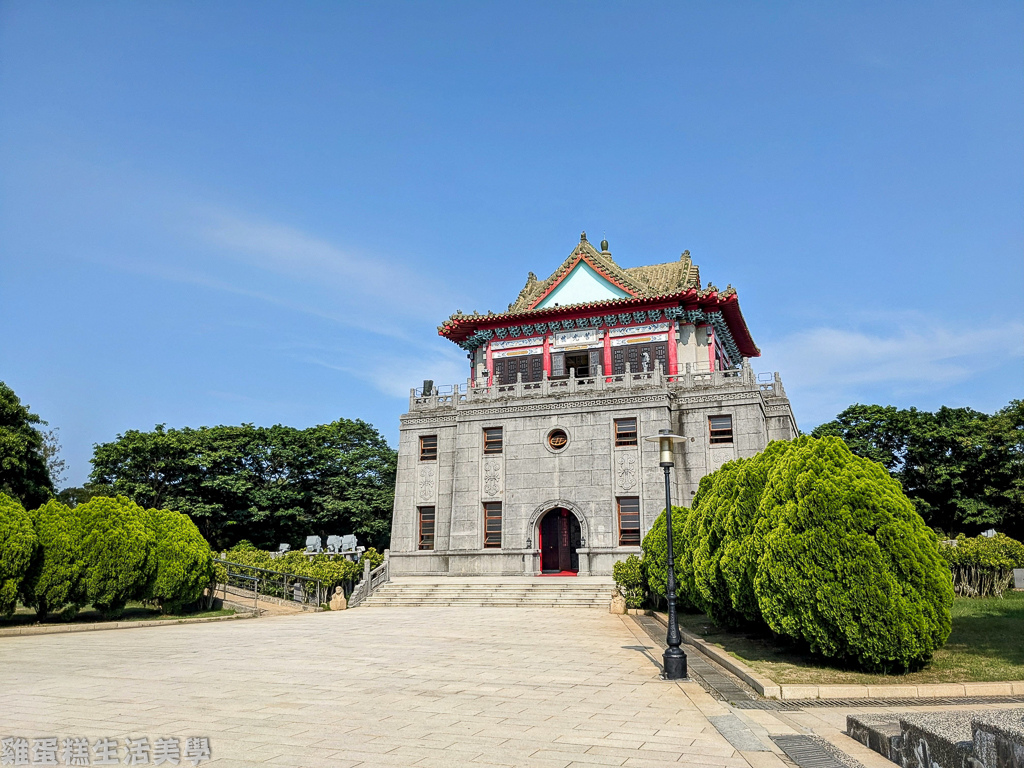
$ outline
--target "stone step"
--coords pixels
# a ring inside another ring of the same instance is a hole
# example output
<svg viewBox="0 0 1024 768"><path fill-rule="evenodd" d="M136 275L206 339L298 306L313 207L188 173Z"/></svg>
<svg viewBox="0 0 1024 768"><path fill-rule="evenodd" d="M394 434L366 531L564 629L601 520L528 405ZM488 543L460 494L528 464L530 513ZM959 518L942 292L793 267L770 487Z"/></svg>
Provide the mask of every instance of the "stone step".
<svg viewBox="0 0 1024 768"><path fill-rule="evenodd" d="M530 598L486 597L481 596L477 597L408 597L401 595L373 595L368 599L378 602L428 603L445 602L491 602L514 603L533 603L537 602L554 603L603 603L608 602L608 598L573 598L553 599L544 597Z"/></svg>
<svg viewBox="0 0 1024 768"><path fill-rule="evenodd" d="M587 595L611 597L611 590L484 590L401 590L401 595L415 595L419 596L438 595L478 595L511 596L516 595L546 597L562 595L570 596ZM397 591L388 590L389 593L397 594Z"/></svg>
<svg viewBox="0 0 1024 768"><path fill-rule="evenodd" d="M441 578L419 577L400 577L383 585L362 604L369 607L472 606L583 608L608 608L615 582L601 577L553 578L509 577L506 581L499 577L455 577Z"/></svg>
<svg viewBox="0 0 1024 768"><path fill-rule="evenodd" d="M901 728L897 714L859 714L847 716L847 735L863 744L884 757L897 764L902 764L901 751Z"/></svg>
<svg viewBox="0 0 1024 768"><path fill-rule="evenodd" d="M607 601L596 602L577 601L567 602L556 602L549 600L532 600L528 601L514 600L377 600L368 600L362 604L371 607L381 607L385 606L415 608L420 606L427 607L433 605L490 605L509 608L524 607L597 608L603 607L607 609L608 605Z"/></svg>
<svg viewBox="0 0 1024 768"><path fill-rule="evenodd" d="M903 768L963 768L969 765L982 765L988 768L1010 768L1024 764L1024 709L1002 710L966 710L848 715L847 720L847 734Z"/></svg>

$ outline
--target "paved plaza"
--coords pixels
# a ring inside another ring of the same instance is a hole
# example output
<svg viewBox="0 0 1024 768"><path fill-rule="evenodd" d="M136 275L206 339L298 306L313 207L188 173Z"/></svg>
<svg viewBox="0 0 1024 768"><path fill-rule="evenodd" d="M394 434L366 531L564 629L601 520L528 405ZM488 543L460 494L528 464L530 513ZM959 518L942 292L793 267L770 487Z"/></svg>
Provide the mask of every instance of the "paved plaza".
<svg viewBox="0 0 1024 768"><path fill-rule="evenodd" d="M630 619L595 610L452 608L379 608L212 623L0 639L0 736L117 738L123 748L126 738L208 738L215 766L267 765L346 768L350 766L531 766L537 768L686 765L713 768L783 768L784 762L766 735L813 729L842 745L870 768L889 764L839 734L845 712L790 713L737 711L713 699L696 684L662 682L651 657L661 653Z"/></svg>

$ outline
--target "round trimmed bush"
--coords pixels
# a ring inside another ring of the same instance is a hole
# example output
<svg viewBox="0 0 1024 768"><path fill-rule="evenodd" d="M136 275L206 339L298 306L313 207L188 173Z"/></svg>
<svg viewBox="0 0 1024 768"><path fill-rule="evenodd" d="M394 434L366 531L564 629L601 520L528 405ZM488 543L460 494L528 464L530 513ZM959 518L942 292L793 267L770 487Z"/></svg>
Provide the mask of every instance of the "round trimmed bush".
<svg viewBox="0 0 1024 768"><path fill-rule="evenodd" d="M616 561L613 565L613 578L626 603L628 608L640 608L643 604L645 589L645 581L641 559L636 554L631 554L625 561Z"/></svg>
<svg viewBox="0 0 1024 768"><path fill-rule="evenodd" d="M156 573L155 537L147 522L145 510L123 496L114 498L97 497L77 507L83 529L83 555L86 562L86 590L88 601L106 616L113 616L119 613L128 600L143 599L148 595Z"/></svg>
<svg viewBox="0 0 1024 768"><path fill-rule="evenodd" d="M0 492L0 616L10 616L15 610L20 587L29 568L37 545L37 539L30 516L20 502Z"/></svg>
<svg viewBox="0 0 1024 768"><path fill-rule="evenodd" d="M765 622L773 631L806 642L815 653L855 663L864 669L893 671L916 667L944 643L950 633L953 592L949 569L940 553L938 540L882 465L853 455L841 439L801 437L793 441L791 449L774 464L761 499L753 546L761 549L753 588Z"/></svg>
<svg viewBox="0 0 1024 768"><path fill-rule="evenodd" d="M85 570L82 547L82 533L78 513L56 500L51 500L31 514L33 525L38 541L37 551L22 586L21 593L23 604L36 608L39 619L45 618L48 613L64 610L66 616L73 615L85 602L84 578Z"/></svg>
<svg viewBox="0 0 1024 768"><path fill-rule="evenodd" d="M146 511L148 523L155 536L156 576L148 596L157 601L162 613L176 613L186 606L197 602L213 578L213 556L210 546L191 519L185 514L171 510L150 509Z"/></svg>

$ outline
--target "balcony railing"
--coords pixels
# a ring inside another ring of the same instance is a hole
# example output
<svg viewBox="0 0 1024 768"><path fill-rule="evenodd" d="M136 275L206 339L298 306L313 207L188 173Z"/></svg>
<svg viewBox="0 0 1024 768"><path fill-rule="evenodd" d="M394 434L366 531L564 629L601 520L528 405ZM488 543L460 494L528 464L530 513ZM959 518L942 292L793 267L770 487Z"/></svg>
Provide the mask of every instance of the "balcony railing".
<svg viewBox="0 0 1024 768"><path fill-rule="evenodd" d="M744 389L761 392L764 397L785 397L779 373L755 375L749 367L723 371L675 374L664 374L658 366L655 370L631 372L628 365L625 373L582 377L567 377L551 378L545 373L540 381L524 382L520 373L516 384L489 384L484 380L470 380L465 384L434 386L427 393L420 388L410 390L410 411L432 410L439 408L451 408L467 403L515 398L552 397L588 392L653 389L694 390L717 388Z"/></svg>

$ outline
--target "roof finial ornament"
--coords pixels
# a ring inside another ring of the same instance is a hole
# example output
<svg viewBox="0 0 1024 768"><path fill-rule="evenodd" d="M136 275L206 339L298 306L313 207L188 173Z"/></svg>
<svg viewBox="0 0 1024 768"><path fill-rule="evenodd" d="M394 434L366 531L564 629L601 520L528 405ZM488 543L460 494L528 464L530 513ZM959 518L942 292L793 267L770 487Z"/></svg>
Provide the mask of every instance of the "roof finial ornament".
<svg viewBox="0 0 1024 768"><path fill-rule="evenodd" d="M581 244L583 242L587 242L587 236L585 231L584 231L582 232L581 233L580 240Z"/></svg>
<svg viewBox="0 0 1024 768"><path fill-rule="evenodd" d="M609 244L606 238L601 241L601 250L604 254L609 252Z"/></svg>
<svg viewBox="0 0 1024 768"><path fill-rule="evenodd" d="M690 253L688 249L682 252L681 256L681 260L690 258Z"/></svg>

